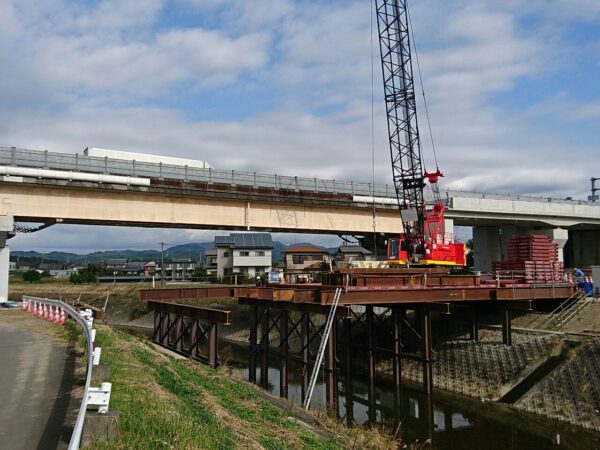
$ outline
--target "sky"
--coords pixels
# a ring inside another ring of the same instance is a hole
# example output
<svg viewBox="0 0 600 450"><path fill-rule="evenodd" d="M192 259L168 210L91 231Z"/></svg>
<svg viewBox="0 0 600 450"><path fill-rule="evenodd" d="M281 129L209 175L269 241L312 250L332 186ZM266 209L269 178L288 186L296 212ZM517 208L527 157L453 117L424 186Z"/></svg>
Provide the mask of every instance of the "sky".
<svg viewBox="0 0 600 450"><path fill-rule="evenodd" d="M204 160L218 168L371 182L373 151L376 183L390 182L391 174L376 28L371 0L84 0L0 0L0 63L3 70L0 87L0 146L78 153L91 146ZM600 150L600 3L596 0L422 0L410 2L412 22L439 166L446 174L441 188L582 198L589 194L590 177L600 175L597 163ZM158 248L158 242L180 243L212 240L214 232L58 225L37 233L12 238L11 249L67 249L78 253L111 248ZM418 113L427 168L435 168L423 105L419 97ZM322 245L336 245L341 240L331 236L275 235L275 239L290 243L310 240Z"/></svg>

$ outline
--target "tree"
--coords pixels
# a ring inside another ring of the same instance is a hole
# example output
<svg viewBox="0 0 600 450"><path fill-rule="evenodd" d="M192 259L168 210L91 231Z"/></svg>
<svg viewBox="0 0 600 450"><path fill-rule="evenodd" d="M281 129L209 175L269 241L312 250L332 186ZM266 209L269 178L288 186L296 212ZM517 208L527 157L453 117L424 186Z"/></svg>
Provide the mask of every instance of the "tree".
<svg viewBox="0 0 600 450"><path fill-rule="evenodd" d="M82 270L77 273L72 274L69 278L69 282L76 284L92 283L96 283L97 279L95 274L95 270L94 266L90 265L87 268Z"/></svg>
<svg viewBox="0 0 600 450"><path fill-rule="evenodd" d="M23 273L22 277L23 281L31 283L39 281L41 278L41 274L36 270L34 268Z"/></svg>
<svg viewBox="0 0 600 450"><path fill-rule="evenodd" d="M205 268L199 266L195 268L191 275L192 279L203 279L207 277L207 272Z"/></svg>

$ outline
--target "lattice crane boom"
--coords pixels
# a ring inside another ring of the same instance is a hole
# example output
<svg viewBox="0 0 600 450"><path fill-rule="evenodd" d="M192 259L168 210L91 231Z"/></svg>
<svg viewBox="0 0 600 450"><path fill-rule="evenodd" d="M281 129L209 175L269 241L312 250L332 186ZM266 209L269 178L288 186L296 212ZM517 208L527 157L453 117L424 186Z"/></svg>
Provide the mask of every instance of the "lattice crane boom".
<svg viewBox="0 0 600 450"><path fill-rule="evenodd" d="M419 133L410 41L406 0L376 0L376 6L384 89L390 150L394 185L405 232L409 236L419 240L423 233L423 222L425 215L423 162Z"/></svg>

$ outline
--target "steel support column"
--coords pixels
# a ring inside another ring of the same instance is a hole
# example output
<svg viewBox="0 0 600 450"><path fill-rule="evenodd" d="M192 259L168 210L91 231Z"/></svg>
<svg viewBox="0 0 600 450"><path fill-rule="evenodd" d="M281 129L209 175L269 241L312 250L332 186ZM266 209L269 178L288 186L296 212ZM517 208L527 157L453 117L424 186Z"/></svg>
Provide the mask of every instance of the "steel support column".
<svg viewBox="0 0 600 450"><path fill-rule="evenodd" d="M370 421L374 422L376 418L375 403L375 351L374 328L374 313L372 305L367 305L366 308L367 333L368 349L368 368L369 374L368 401L369 405L368 412L368 416Z"/></svg>
<svg viewBox="0 0 600 450"><path fill-rule="evenodd" d="M211 367L216 368L218 364L217 355L217 343L218 341L217 336L218 324L213 322L210 326L208 334L208 362Z"/></svg>
<svg viewBox="0 0 600 450"><path fill-rule="evenodd" d="M310 354L309 349L309 317L307 311L301 311L301 334L302 356L302 378L301 393L302 401L305 400L308 388L309 376L310 372L309 357Z"/></svg>
<svg viewBox="0 0 600 450"><path fill-rule="evenodd" d="M269 348L269 317L270 309L265 307L262 317L261 322L261 340L260 344L261 350L261 368L260 383L263 387L268 388L268 370Z"/></svg>
<svg viewBox="0 0 600 450"><path fill-rule="evenodd" d="M433 394L433 377L431 353L431 326L430 313L425 307L421 312L420 316L422 325L421 327L423 362L423 380L425 392L429 398Z"/></svg>
<svg viewBox="0 0 600 450"><path fill-rule="evenodd" d="M402 367L400 355L402 351L402 342L401 338L402 332L402 314L398 306L393 306L392 309L393 325L394 329L393 334L393 379L395 391L395 400L399 405L402 374Z"/></svg>
<svg viewBox="0 0 600 450"><path fill-rule="evenodd" d="M345 394L346 420L349 427L354 423L352 391L352 318L344 318L343 321L345 328L346 339L345 350L345 386L344 390Z"/></svg>
<svg viewBox="0 0 600 450"><path fill-rule="evenodd" d="M161 322L161 315L162 313L160 311L154 310L154 324L153 337L152 341L156 343L160 342Z"/></svg>
<svg viewBox="0 0 600 450"><path fill-rule="evenodd" d="M479 333L478 312L477 307L472 307L471 309L471 313L470 336L470 340L473 341L478 341L479 339Z"/></svg>
<svg viewBox="0 0 600 450"><path fill-rule="evenodd" d="M198 355L198 342L199 338L198 333L198 321L193 319L190 331L190 353L192 357L197 357Z"/></svg>
<svg viewBox="0 0 600 450"><path fill-rule="evenodd" d="M255 384L256 380L256 371L257 349L258 317L258 306L251 306L251 321L249 343L250 356L249 367L249 381Z"/></svg>
<svg viewBox="0 0 600 450"><path fill-rule="evenodd" d="M326 361L326 401L327 407L330 412L336 411L337 407L337 390L336 361L337 324L337 320L335 318L327 340Z"/></svg>
<svg viewBox="0 0 600 450"><path fill-rule="evenodd" d="M508 346L512 346L512 314L510 308L503 308L502 315L502 329L503 343Z"/></svg>
<svg viewBox="0 0 600 450"><path fill-rule="evenodd" d="M161 345L168 346L169 342L169 319L170 314L166 312L161 312L161 322L160 343Z"/></svg>
<svg viewBox="0 0 600 450"><path fill-rule="evenodd" d="M280 326L279 324L280 341L280 396L284 398L288 398L288 311L284 308L279 315Z"/></svg>

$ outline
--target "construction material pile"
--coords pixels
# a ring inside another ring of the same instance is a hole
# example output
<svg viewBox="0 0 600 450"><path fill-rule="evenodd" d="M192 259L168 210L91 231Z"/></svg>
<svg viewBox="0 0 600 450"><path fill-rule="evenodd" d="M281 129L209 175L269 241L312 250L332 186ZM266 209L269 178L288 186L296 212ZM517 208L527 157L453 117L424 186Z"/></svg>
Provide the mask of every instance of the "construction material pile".
<svg viewBox="0 0 600 450"><path fill-rule="evenodd" d="M532 235L520 236L516 235L509 238L507 260L492 262L492 268L495 274L501 278L510 280L515 283L523 283L528 284L541 283L564 282L564 264L558 260L558 245L551 240L549 236L543 235Z"/></svg>

